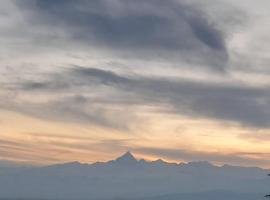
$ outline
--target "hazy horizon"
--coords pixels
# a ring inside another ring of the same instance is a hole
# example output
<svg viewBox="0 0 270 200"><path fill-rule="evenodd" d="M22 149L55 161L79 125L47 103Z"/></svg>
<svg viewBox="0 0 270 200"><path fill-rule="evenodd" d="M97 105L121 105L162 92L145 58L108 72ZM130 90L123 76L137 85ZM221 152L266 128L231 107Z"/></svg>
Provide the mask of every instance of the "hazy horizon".
<svg viewBox="0 0 270 200"><path fill-rule="evenodd" d="M270 170L270 168L267 168L255 166L249 166L233 165L226 163L224 163L220 165L218 165L207 160L200 160L180 161L181 162L167 160L163 158L147 159L143 157L137 157L134 153L130 151L125 151L127 152L123 152L115 157L113 157L107 160L103 160L103 161L98 160L91 162L79 162L81 161L75 159L71 161L65 162L58 162L47 164L36 163L19 161L6 159L0 159L0 168L3 167L7 168L12 167L42 167L53 166L69 164L80 164L85 165L102 164L111 163L109 162L114 161L122 157L124 157L128 154L132 154L131 155L136 161L137 162L156 163L173 164L179 165L184 164L208 164L217 167L231 166L233 167L254 168L258 168L268 170Z"/></svg>

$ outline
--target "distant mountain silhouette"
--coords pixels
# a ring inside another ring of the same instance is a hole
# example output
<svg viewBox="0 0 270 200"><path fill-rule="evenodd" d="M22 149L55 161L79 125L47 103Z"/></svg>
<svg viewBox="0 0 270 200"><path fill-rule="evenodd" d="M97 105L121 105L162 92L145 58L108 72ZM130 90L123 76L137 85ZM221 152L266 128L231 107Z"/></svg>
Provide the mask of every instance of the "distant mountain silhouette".
<svg viewBox="0 0 270 200"><path fill-rule="evenodd" d="M127 152L114 160L106 162L99 162L91 164L84 164L77 162L73 162L47 166L27 168L23 167L10 168L8 172L4 171L0 175L0 199L56 199L67 200L71 199L82 200L110 200L114 199L125 200L176 200L180 199L191 200L232 199L243 200L252 199L246 197L262 197L267 193L270 182L267 176L269 170L247 167L238 167L226 165L220 167L204 161L185 163L168 163L160 159L154 161L138 160L129 152Z"/></svg>
<svg viewBox="0 0 270 200"><path fill-rule="evenodd" d="M137 163L137 161L135 157L129 152L126 152L125 154L119 157L115 160L117 163L131 165Z"/></svg>

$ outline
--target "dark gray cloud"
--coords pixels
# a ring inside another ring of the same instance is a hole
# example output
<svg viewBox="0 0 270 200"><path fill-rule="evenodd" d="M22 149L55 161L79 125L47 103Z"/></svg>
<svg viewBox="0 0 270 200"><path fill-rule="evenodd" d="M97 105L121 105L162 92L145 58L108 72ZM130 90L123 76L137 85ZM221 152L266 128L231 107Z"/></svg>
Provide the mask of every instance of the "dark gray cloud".
<svg viewBox="0 0 270 200"><path fill-rule="evenodd" d="M75 66L59 73L51 75L47 81L34 82L28 81L21 83L17 86L17 90L22 90L28 92L48 92L55 95L72 94L80 103L68 100L70 97L63 101L67 103L60 102L55 105L56 102L49 104L58 109L52 109L55 111L60 108L71 113L77 113L75 116L78 121L84 115L86 120L91 119L79 108L83 106L95 105L98 101L100 108L105 110L114 105L131 107L134 105L148 105L160 107L163 111L172 112L197 118L207 118L222 121L234 122L237 124L258 128L269 128L270 120L270 113L269 109L270 103L270 98L269 89L263 87L257 88L238 83L233 84L200 82L192 80L178 79L172 79L161 77L147 77L135 75L131 76L122 75L109 71L98 69ZM100 112L94 112L93 116L99 116ZM76 98L79 93L84 98Z"/></svg>
<svg viewBox="0 0 270 200"><path fill-rule="evenodd" d="M188 5L182 1L169 0L165 2L161 0L138 1L126 0L118 0L114 1L104 0L93 0L89 1L85 0L59 0L55 1L47 0L28 0L23 2L17 1L21 8L28 11L28 19L37 29L39 25L49 26L49 30L61 30L71 37L71 41L78 41L96 48L110 49L111 52L131 57L153 59L163 58L173 60L184 60L184 61L207 65L219 70L224 69L228 58L224 33L210 20L204 12L194 5Z"/></svg>

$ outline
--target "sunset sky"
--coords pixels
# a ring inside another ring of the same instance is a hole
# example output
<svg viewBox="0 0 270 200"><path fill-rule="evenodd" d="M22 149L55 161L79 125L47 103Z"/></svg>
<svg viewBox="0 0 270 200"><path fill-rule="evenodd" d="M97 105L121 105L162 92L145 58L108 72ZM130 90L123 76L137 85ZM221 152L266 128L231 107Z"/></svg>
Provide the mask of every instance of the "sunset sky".
<svg viewBox="0 0 270 200"><path fill-rule="evenodd" d="M104 161L112 159L126 151L131 151L139 158L153 159L161 158L168 161L179 162L206 160L219 165L227 164L249 166L258 166L270 168L270 14L270 0L264 0L115 0L3 0L0 9L0 159L27 162L35 164L48 164L73 161L87 162Z"/></svg>

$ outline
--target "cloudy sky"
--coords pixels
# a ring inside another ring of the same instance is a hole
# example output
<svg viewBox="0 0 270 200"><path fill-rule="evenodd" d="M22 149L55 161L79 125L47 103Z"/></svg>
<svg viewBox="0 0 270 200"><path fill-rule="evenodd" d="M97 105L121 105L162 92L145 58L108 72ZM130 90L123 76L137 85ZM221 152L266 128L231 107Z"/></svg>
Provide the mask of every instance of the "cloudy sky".
<svg viewBox="0 0 270 200"><path fill-rule="evenodd" d="M46 164L72 161L91 162L108 160L128 150L140 157L151 159L162 158L169 161L182 161L207 160L220 165L226 163L236 165L270 167L270 53L270 12L270 2L266 0L172 0L26 0L4 0L0 8L0 158L4 159L42 164Z"/></svg>

